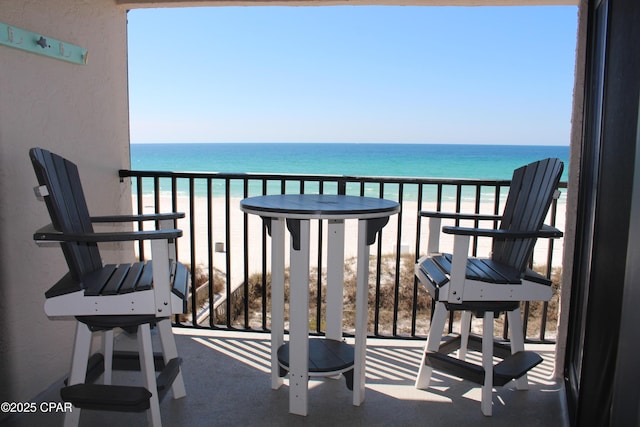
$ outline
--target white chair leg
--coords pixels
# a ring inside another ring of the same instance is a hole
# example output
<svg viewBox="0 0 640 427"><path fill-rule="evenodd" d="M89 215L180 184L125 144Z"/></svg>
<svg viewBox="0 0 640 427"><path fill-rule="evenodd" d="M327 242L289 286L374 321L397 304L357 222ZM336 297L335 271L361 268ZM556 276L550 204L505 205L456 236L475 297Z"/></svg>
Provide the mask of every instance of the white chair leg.
<svg viewBox="0 0 640 427"><path fill-rule="evenodd" d="M140 364L145 386L152 395L150 399L150 407L147 412L148 424L155 427L161 427L161 421L154 361L153 351L149 324L145 323L138 327L138 336Z"/></svg>
<svg viewBox="0 0 640 427"><path fill-rule="evenodd" d="M472 313L469 311L463 311L461 318L461 343L460 348L458 352L458 358L461 360L465 360L467 355L468 347L469 336L470 334Z"/></svg>
<svg viewBox="0 0 640 427"><path fill-rule="evenodd" d="M510 331L511 353L513 354L520 351L524 351L524 337L521 317L519 308L516 309L507 313L508 320L510 327ZM521 377L515 380L517 390L527 390L529 387L527 373Z"/></svg>
<svg viewBox="0 0 640 427"><path fill-rule="evenodd" d="M76 333L74 343L71 367L68 381L68 385L80 384L85 382L89 355L91 347L91 341L92 333L86 325L80 322L76 322ZM81 410L73 406L73 410L65 413L64 422L65 427L78 426Z"/></svg>
<svg viewBox="0 0 640 427"><path fill-rule="evenodd" d="M415 384L415 388L420 389L427 389L429 386L433 369L426 364L426 357L429 352L434 352L438 351L446 321L448 312L443 302L437 302L435 308L434 315L432 320L428 337L422 357L418 373Z"/></svg>
<svg viewBox="0 0 640 427"><path fill-rule="evenodd" d="M172 359L178 357L177 349L174 336L172 332L170 319L163 319L157 322L157 325L160 337L164 361L167 363ZM173 382L172 389L173 398L178 399L187 396L181 368Z"/></svg>
<svg viewBox="0 0 640 427"><path fill-rule="evenodd" d="M102 339L102 350L104 365L103 384L108 385L112 385L113 359L114 337L114 333L113 329L103 332Z"/></svg>
<svg viewBox="0 0 640 427"><path fill-rule="evenodd" d="M486 416L492 416L492 400L493 378L493 312L488 311L484 313L483 325L482 354L483 366L485 373L484 384L482 387L482 394L481 407L482 413Z"/></svg>

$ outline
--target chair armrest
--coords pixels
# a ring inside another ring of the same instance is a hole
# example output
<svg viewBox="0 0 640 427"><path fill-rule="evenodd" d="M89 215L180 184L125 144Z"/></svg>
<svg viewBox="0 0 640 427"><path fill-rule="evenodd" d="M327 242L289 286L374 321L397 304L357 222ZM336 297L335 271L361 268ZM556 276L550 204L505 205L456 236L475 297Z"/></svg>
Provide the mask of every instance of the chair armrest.
<svg viewBox="0 0 640 427"><path fill-rule="evenodd" d="M175 239L182 236L182 230L178 229L157 230L143 231L119 232L80 233L64 233L56 229L50 224L36 231L33 236L34 240L39 241L70 242L85 242L89 243L145 240L170 239Z"/></svg>
<svg viewBox="0 0 640 427"><path fill-rule="evenodd" d="M497 221L503 218L499 215L472 213L457 213L449 212L427 211L420 211L419 214L422 217L429 218L429 237L427 246L428 250L428 253L439 253L441 225L442 219L469 220L486 220Z"/></svg>
<svg viewBox="0 0 640 427"><path fill-rule="evenodd" d="M420 211L419 215L423 217L434 218L456 219L473 220L501 220L503 216L499 215L485 214L454 213L448 212L426 211Z"/></svg>
<svg viewBox="0 0 640 427"><path fill-rule="evenodd" d="M485 229L461 227L446 226L442 228L442 231L447 234L472 236L481 237L490 237L504 239L531 238L559 238L563 236L563 232L558 229L544 224L541 229L536 231L524 230L511 230Z"/></svg>
<svg viewBox="0 0 640 427"><path fill-rule="evenodd" d="M172 212L170 213L144 214L136 215L124 215L102 216L92 216L91 221L95 223L124 222L149 221L156 221L176 219L184 218L185 216L184 212Z"/></svg>

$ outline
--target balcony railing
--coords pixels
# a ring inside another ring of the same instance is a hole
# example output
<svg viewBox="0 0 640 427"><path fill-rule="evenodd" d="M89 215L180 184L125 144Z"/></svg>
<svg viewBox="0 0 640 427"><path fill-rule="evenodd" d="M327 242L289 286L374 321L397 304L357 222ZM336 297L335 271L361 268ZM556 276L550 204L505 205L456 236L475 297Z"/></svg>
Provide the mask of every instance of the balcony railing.
<svg viewBox="0 0 640 427"><path fill-rule="evenodd" d="M401 203L402 211L392 218L372 247L370 265L369 332L372 337L425 338L428 331L432 302L413 276L413 265L426 246L428 228L418 214L419 210L428 210L501 214L510 181L318 175L246 174L147 171L121 170L120 179L132 178L133 207L139 213L173 211L183 211L187 216L175 226L185 231L178 243L178 257L191 266L192 274L189 314L175 318L177 326L204 328L262 331L269 331L269 252L268 235L259 218L241 213L238 201L246 197L268 194L307 193L343 194L388 198ZM523 305L525 334L529 341L548 342L555 339L557 309L563 240L539 240L531 262L533 267L554 280L555 294L551 302L527 303ZM323 319L325 282L322 271L326 263L326 226L319 220L313 224L312 233L317 233L317 247L312 242L312 265L318 267L311 280L310 325L312 333L323 334ZM345 270L345 334L352 332L349 316L351 258L355 258L355 233L352 246L347 236ZM553 203L546 223L564 229L564 191L562 197ZM490 250L490 241L479 238L472 240L473 255L486 255ZM467 226L497 227L497 221L482 223L470 221ZM142 244L136 249L143 260L149 249ZM441 243L441 250L449 251L453 241ZM501 318L505 339L509 326ZM560 183L560 189L566 188L566 183ZM351 232L347 224L346 235Z"/></svg>

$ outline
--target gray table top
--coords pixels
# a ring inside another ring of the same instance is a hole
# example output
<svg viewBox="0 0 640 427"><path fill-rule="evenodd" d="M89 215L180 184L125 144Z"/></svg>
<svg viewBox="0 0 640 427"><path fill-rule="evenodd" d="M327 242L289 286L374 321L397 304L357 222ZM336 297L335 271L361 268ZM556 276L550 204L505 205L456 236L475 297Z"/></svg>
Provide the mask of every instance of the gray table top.
<svg viewBox="0 0 640 427"><path fill-rule="evenodd" d="M379 198L342 195L312 194L287 194L285 195L273 195L259 196L243 199L240 203L241 210L245 212L271 218L286 218L309 219L314 218L337 219L345 219L356 218L361 219L387 217L400 211L400 206L398 202Z"/></svg>

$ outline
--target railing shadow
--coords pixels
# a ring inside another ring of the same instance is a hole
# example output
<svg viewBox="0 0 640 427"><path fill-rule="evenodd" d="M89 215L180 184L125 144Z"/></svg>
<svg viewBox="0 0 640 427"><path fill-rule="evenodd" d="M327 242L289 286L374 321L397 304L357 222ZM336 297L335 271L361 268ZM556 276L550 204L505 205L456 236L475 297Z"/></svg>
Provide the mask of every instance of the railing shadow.
<svg viewBox="0 0 640 427"><path fill-rule="evenodd" d="M563 425L563 384L553 378L554 350L553 345L536 345L535 349L545 360L529 374L530 390L518 391L509 385L496 389L494 396L494 417L484 417L480 410L480 389L478 385L436 372L429 390L418 390L413 386L425 341L369 339L367 351L366 400L359 408L351 404L351 392L346 388L344 379L321 378L309 381L309 416L303 417L288 414L288 381L277 390L272 390L270 383L270 336L266 334L176 329L178 343L184 351L186 382L196 382L197 402L192 401L180 411L190 411L200 406L200 401L229 408L233 406L236 413L245 409L252 413L239 417L251 425L415 425L427 423L431 425L453 425L458 422L467 425L471 422L483 425ZM248 407L221 401L230 398L252 403ZM220 414L216 425L224 425L226 415ZM480 357L472 353L470 359Z"/></svg>

